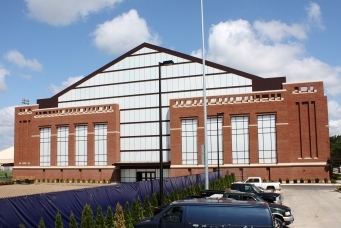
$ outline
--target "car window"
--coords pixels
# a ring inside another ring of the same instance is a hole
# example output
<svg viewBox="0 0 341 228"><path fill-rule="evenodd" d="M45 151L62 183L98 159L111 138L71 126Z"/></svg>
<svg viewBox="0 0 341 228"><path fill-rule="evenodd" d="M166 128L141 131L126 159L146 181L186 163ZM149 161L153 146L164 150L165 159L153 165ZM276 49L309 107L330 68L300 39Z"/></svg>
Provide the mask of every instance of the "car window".
<svg viewBox="0 0 341 228"><path fill-rule="evenodd" d="M241 198L245 201L257 201L251 196L245 196L245 195Z"/></svg>
<svg viewBox="0 0 341 228"><path fill-rule="evenodd" d="M223 197L226 198L230 198L238 200L240 200L240 195L234 194L224 194Z"/></svg>
<svg viewBox="0 0 341 228"><path fill-rule="evenodd" d="M247 185L245 187L245 192L251 192L252 191L251 186Z"/></svg>
<svg viewBox="0 0 341 228"><path fill-rule="evenodd" d="M161 221L164 223L181 223L182 221L183 210L182 207L172 207L162 215L162 217Z"/></svg>
<svg viewBox="0 0 341 228"><path fill-rule="evenodd" d="M272 227L272 216L267 208L251 207L235 207L213 206L206 206L201 205L197 206L186 206L187 223L194 225L199 225L204 224L208 226L211 225L217 225L228 224L231 226L244 226L267 227Z"/></svg>

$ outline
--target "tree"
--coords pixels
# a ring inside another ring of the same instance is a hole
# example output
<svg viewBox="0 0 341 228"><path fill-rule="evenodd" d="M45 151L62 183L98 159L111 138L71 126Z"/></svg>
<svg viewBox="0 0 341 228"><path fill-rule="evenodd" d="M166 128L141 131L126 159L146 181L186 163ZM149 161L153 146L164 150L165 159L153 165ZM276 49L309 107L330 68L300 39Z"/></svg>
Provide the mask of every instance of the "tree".
<svg viewBox="0 0 341 228"><path fill-rule="evenodd" d="M158 197L157 193L153 193L152 196L152 205L153 207L157 207L158 205Z"/></svg>
<svg viewBox="0 0 341 228"><path fill-rule="evenodd" d="M341 158L341 135L336 135L338 136L334 136L330 137L330 148L331 158ZM341 163L334 163L333 166L339 167Z"/></svg>
<svg viewBox="0 0 341 228"><path fill-rule="evenodd" d="M94 224L93 213L91 208L89 204L86 204L84 208L83 207L82 215L81 228L93 228Z"/></svg>
<svg viewBox="0 0 341 228"><path fill-rule="evenodd" d="M127 201L124 208L124 212L125 226L127 228L134 228L134 224L131 211L130 208L129 202Z"/></svg>
<svg viewBox="0 0 341 228"><path fill-rule="evenodd" d="M63 228L64 226L63 227L62 217L60 213L59 214L59 210L56 215L55 226L55 228Z"/></svg>
<svg viewBox="0 0 341 228"><path fill-rule="evenodd" d="M144 217L151 217L153 214L153 207L149 199L149 196L147 195L145 196L144 205Z"/></svg>
<svg viewBox="0 0 341 228"><path fill-rule="evenodd" d="M106 220L105 218L105 223L108 228L110 228L114 226L114 217L113 212L110 206L108 206L107 211Z"/></svg>
<svg viewBox="0 0 341 228"><path fill-rule="evenodd" d="M138 199L133 201L132 206L132 212L133 222L134 224L138 221L142 220L144 218L143 214L143 210L140 199L138 197Z"/></svg>
<svg viewBox="0 0 341 228"><path fill-rule="evenodd" d="M43 218L41 218L39 222L38 228L45 228L45 224Z"/></svg>
<svg viewBox="0 0 341 228"><path fill-rule="evenodd" d="M69 228L78 228L78 226L77 222L73 213L71 213L69 223Z"/></svg>
<svg viewBox="0 0 341 228"><path fill-rule="evenodd" d="M101 206L98 206L97 210L96 219L96 228L105 228L107 227L105 223L105 218L104 218Z"/></svg>
<svg viewBox="0 0 341 228"><path fill-rule="evenodd" d="M120 203L117 203L116 207L116 211L114 217L114 227L119 228L127 228L125 227L125 223L124 216L122 206L121 207Z"/></svg>

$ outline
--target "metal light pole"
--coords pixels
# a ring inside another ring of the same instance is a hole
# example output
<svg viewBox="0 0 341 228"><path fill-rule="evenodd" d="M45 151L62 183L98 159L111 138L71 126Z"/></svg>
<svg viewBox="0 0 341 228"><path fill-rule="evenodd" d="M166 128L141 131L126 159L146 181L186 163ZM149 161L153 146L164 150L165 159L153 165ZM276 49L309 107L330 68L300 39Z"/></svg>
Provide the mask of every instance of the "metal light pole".
<svg viewBox="0 0 341 228"><path fill-rule="evenodd" d="M218 155L217 153L218 157L217 155L218 163L218 180L220 177L220 158L219 151L220 153L219 148L219 129L218 120L219 116L224 115L224 112L219 112L216 114L217 120L217 147Z"/></svg>
<svg viewBox="0 0 341 228"><path fill-rule="evenodd" d="M203 4L203 0L201 0L201 21L202 41L202 62L203 82L203 105L204 125L204 143L203 147L204 151L203 150L204 156L204 164L205 184L205 190L209 190L209 181L208 162L208 153L207 146L206 146L208 141L207 130L207 108L206 101L207 103L206 96L206 84L205 65L205 59L204 30L204 17Z"/></svg>
<svg viewBox="0 0 341 228"><path fill-rule="evenodd" d="M158 69L159 67L159 79L158 77L159 85L159 89L158 93L159 99L159 153L160 161L159 159L160 173L160 179L159 183L160 185L159 202L159 206L162 206L163 204L163 154L162 131L162 96L161 91L162 93L161 78L161 67L163 66L167 66L172 65L175 63L171 60L169 60L167 61L159 62Z"/></svg>

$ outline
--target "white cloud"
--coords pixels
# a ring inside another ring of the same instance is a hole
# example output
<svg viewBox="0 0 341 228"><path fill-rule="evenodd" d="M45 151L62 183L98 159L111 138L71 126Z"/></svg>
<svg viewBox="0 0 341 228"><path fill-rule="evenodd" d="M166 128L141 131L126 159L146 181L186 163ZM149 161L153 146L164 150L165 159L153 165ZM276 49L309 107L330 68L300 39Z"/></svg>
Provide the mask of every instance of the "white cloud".
<svg viewBox="0 0 341 228"><path fill-rule="evenodd" d="M242 20L230 21L222 22L211 26L208 41L207 59L234 68L264 77L271 77L286 76L288 82L307 81L323 81L327 92L331 95L337 95L341 93L341 67L333 67L321 61L314 57L307 55L303 41L306 36L305 27L297 25L289 26L278 21L262 22L257 21L251 25L248 21ZM194 51L192 55L200 56L200 51Z"/></svg>
<svg viewBox="0 0 341 228"><path fill-rule="evenodd" d="M0 65L0 92L4 92L7 91L7 87L5 82L5 78L7 74L8 75L10 74L9 71L8 71Z"/></svg>
<svg viewBox="0 0 341 228"><path fill-rule="evenodd" d="M54 94L56 94L64 89L77 82L83 78L83 76L78 76L74 77L70 77L65 81L62 82L59 86L51 84L49 88L52 92Z"/></svg>
<svg viewBox="0 0 341 228"><path fill-rule="evenodd" d="M66 0L25 0L28 10L28 16L37 20L51 25L58 26L63 26L68 25L81 19L84 20L88 16L93 13L97 13L106 8L112 8L117 4L123 1L123 0Z"/></svg>
<svg viewBox="0 0 341 228"><path fill-rule="evenodd" d="M10 106L12 107L5 107L1 109L0 110L0 117L1 115L0 122L0 151L8 148L14 145L14 106Z"/></svg>
<svg viewBox="0 0 341 228"><path fill-rule="evenodd" d="M341 119L337 119L339 120L330 120L329 123L329 134L330 136L341 135Z"/></svg>
<svg viewBox="0 0 341 228"><path fill-rule="evenodd" d="M293 37L299 39L305 39L307 36L305 29L306 30L304 26L299 24L294 24L290 26L279 21L277 21L273 20L269 22L257 21L254 22L253 27L257 32L258 35L265 40L268 40L272 42L278 42L283 40L284 39Z"/></svg>
<svg viewBox="0 0 341 228"><path fill-rule="evenodd" d="M308 37L309 28L313 25L323 29L320 7L315 3L311 3L307 10L308 25L305 20L305 22L288 25L279 21L272 20L268 22L258 21L251 23L245 20L231 20L219 23L211 26L208 40L207 59L240 70L264 77L273 77L286 76L287 82L318 81L323 81L325 89L329 97L333 96L336 99L328 103L330 120L329 124L330 128L330 135L341 134L341 106L337 103L341 101L340 95L341 93L341 66L334 67L314 57L307 54L304 42ZM201 49L192 52L193 55L201 58Z"/></svg>
<svg viewBox="0 0 341 228"><path fill-rule="evenodd" d="M332 100L328 102L328 110L329 116L337 118L341 118L341 106L336 102L338 101Z"/></svg>
<svg viewBox="0 0 341 228"><path fill-rule="evenodd" d="M110 21L107 21L102 24L98 25L96 30L93 32L94 38L94 43L96 47L110 54L120 54L144 42L155 44L159 44L161 43L158 37L158 35L153 33L148 26L145 20L139 16L136 10L132 9L132 10L117 17Z"/></svg>
<svg viewBox="0 0 341 228"><path fill-rule="evenodd" d="M42 69L42 65L35 59L29 60L31 59L25 59L25 58L19 51L15 50L10 50L12 51L8 51L5 55L5 58L10 62L11 62L22 68L22 67L26 67L34 71L41 71Z"/></svg>
<svg viewBox="0 0 341 228"><path fill-rule="evenodd" d="M322 15L320 7L317 3L312 2L311 1L309 5L306 9L306 10L308 14L308 21L311 26L313 26L317 27L321 29L324 29L324 26L322 20Z"/></svg>

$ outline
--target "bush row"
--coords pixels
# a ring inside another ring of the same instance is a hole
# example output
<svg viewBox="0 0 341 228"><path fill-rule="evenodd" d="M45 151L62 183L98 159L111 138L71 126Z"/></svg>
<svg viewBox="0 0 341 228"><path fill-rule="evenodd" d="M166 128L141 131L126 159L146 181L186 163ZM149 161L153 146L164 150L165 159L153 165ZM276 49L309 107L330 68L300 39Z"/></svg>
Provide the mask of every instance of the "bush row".
<svg viewBox="0 0 341 228"><path fill-rule="evenodd" d="M329 181L327 178L324 178L324 180L320 180L319 178L312 179L308 178L306 179L300 178L299 180L297 179L293 179L293 183L329 183ZM285 183L290 183L290 179L289 181L288 177L285 181ZM332 183L336 183L336 181L332 179L330 181ZM281 179L278 180L280 181L278 182L283 183L283 180Z"/></svg>
<svg viewBox="0 0 341 228"><path fill-rule="evenodd" d="M44 179L40 180L41 179L34 180L38 183L111 183L111 180L106 180L104 179L100 181L96 180L92 179L94 180L88 179L89 180L81 179L77 179L72 178L71 180L69 179L51 179L53 180L48 179Z"/></svg>
<svg viewBox="0 0 341 228"><path fill-rule="evenodd" d="M114 213L109 205L107 209L106 216L104 216L101 206L98 206L96 216L93 216L93 212L89 204L85 205L82 211L81 222L78 224L72 211L68 219L70 228L92 228L96 227L103 228L133 228L135 223L147 217L153 216L154 210L159 204L159 196L157 193L153 193L151 198L147 195L145 196L143 204L139 198L133 201L131 205L127 202L125 203L124 208L118 203L116 205L116 209ZM205 189L205 185L197 185L177 190L171 192L171 193L163 195L163 200L165 206L172 202L187 196L200 195L200 191ZM228 189L232 183L236 181L234 173L231 174L209 183L209 188L223 190ZM61 215L58 211L55 218L55 228L64 228ZM46 228L45 223L43 218L41 218L38 225L38 228ZM25 228L25 224L20 224L19 228Z"/></svg>

